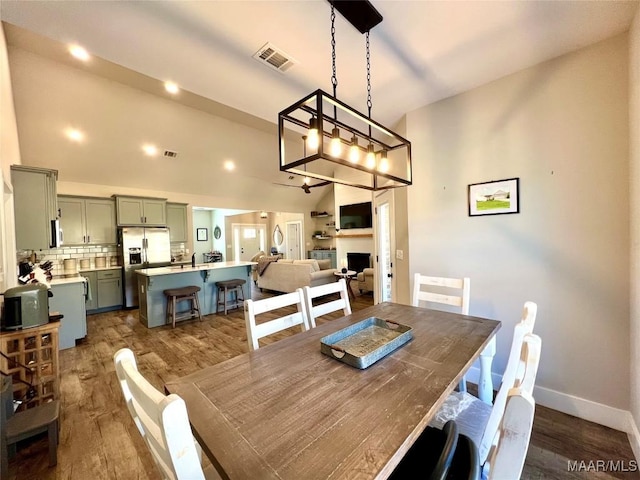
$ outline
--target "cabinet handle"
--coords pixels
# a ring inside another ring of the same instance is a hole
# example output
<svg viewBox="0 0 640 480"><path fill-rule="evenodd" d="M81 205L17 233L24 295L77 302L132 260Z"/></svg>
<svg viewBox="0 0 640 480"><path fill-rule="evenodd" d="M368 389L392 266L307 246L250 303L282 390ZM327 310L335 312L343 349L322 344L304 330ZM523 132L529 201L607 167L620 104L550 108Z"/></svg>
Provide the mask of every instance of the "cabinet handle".
<svg viewBox="0 0 640 480"><path fill-rule="evenodd" d="M87 237L83 235L83 243L87 243L86 238Z"/></svg>
<svg viewBox="0 0 640 480"><path fill-rule="evenodd" d="M144 223L144 217L140 217L141 221L140 219L141 223Z"/></svg>
<svg viewBox="0 0 640 480"><path fill-rule="evenodd" d="M90 243L90 235L87 235L87 243Z"/></svg>
<svg viewBox="0 0 640 480"><path fill-rule="evenodd" d="M144 223L147 223L147 219L145 215L144 219Z"/></svg>

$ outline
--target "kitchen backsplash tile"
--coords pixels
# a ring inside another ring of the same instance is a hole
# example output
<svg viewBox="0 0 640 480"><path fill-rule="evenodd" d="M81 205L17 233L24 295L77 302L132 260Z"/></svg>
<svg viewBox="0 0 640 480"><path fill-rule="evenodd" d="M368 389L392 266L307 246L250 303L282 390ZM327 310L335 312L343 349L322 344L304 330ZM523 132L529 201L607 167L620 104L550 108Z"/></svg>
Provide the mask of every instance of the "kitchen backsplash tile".
<svg viewBox="0 0 640 480"><path fill-rule="evenodd" d="M51 271L54 276L64 274L63 260L73 258L79 259L86 258L90 258L90 268L95 268L95 256L102 256L107 257L107 266L122 265L118 258L118 249L116 245L110 245L108 246L89 246L65 247L56 249L40 250L36 252L37 258L36 263L40 263L49 260L53 262L53 267ZM30 258L32 250L19 250L17 253L17 263Z"/></svg>

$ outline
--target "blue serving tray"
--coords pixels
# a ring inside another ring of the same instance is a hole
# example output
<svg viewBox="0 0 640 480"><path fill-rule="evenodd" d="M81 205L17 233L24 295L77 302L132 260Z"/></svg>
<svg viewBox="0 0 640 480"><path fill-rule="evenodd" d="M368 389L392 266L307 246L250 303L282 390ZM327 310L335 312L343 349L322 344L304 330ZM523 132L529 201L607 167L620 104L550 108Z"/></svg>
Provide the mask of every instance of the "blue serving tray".
<svg viewBox="0 0 640 480"><path fill-rule="evenodd" d="M380 359L392 352L412 339L412 328L395 322L385 320L375 317L371 317L326 336L321 339L321 353L360 369L365 369Z"/></svg>

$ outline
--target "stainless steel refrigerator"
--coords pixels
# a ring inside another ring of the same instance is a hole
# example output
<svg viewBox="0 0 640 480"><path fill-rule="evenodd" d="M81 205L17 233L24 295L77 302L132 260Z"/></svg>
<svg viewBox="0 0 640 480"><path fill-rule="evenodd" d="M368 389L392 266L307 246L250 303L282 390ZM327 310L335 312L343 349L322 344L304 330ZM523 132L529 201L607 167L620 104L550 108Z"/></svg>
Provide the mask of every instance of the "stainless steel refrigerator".
<svg viewBox="0 0 640 480"><path fill-rule="evenodd" d="M139 307L137 275L134 271L138 269L167 266L171 264L171 252L169 230L163 227L152 228L134 227L123 227L118 230L118 240L120 252L124 267L124 280L123 285L124 289L125 307Z"/></svg>

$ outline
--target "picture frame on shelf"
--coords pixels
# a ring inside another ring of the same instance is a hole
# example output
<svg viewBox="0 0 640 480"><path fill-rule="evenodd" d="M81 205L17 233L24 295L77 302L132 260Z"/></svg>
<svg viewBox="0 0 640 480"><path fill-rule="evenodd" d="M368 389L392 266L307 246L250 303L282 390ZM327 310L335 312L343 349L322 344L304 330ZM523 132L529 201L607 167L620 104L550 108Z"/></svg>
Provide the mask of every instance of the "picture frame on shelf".
<svg viewBox="0 0 640 480"><path fill-rule="evenodd" d="M196 237L197 241L207 241L208 239L208 229L206 228L197 228L196 231Z"/></svg>
<svg viewBox="0 0 640 480"><path fill-rule="evenodd" d="M468 216L479 216L520 213L519 202L519 178L511 178L501 180L478 183L468 185Z"/></svg>

